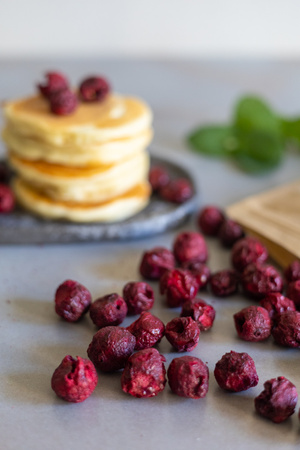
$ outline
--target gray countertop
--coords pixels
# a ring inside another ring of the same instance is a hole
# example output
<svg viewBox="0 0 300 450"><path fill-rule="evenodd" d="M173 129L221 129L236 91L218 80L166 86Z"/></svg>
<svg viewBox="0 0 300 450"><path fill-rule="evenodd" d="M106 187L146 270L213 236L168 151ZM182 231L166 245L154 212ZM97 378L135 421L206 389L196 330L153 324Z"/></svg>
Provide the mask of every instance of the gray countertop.
<svg viewBox="0 0 300 450"><path fill-rule="evenodd" d="M9 246L1 246L0 270L1 276L0 363L0 423L1 449L73 449L167 449L178 450L183 448L232 449L294 449L300 444L299 425L297 414L284 423L276 425L255 415L253 398L261 392L265 380L282 375L290 379L300 391L299 359L298 351L275 346L272 340L255 344L238 340L231 315L250 303L240 294L221 300L206 292L199 295L215 307L217 315L213 329L201 335L199 344L191 354L207 362L210 372L210 388L205 399L197 400L183 399L172 394L168 387L153 399L136 399L123 393L120 387L120 374L99 374L99 383L93 395L81 404L68 404L57 398L49 386L52 373L66 354L84 356L95 330L87 317L78 324L66 324L55 315L53 304L54 291L61 282L69 278L77 280L90 289L94 299L111 292L121 293L126 282L140 279L138 266L143 250L160 245L170 248L178 231L196 228L194 217L181 228L152 237L122 242ZM233 104L240 94L260 93L282 113L299 114L300 61L226 61L92 60L77 61L59 60L26 62L4 61L0 62L0 100L17 97L33 92L35 84L46 69L57 69L68 74L74 83L88 74L106 74L117 92L134 94L143 97L153 108L155 136L151 150L153 154L170 160L190 171L198 190L197 207L210 203L226 206L246 196L298 178L300 163L299 155L289 152L279 168L263 176L249 176L239 171L228 161L209 159L191 152L184 143L184 137L196 124L228 120ZM219 389L213 375L214 365L229 350L245 351L253 357L260 380L256 387L239 394L226 394ZM207 239L210 253L209 264L212 272L230 266L230 252L221 248L217 240ZM152 282L157 297L152 312L166 322L179 314L179 309L168 309L159 293L157 283ZM177 355L164 338L158 348L167 359L166 366ZM124 323L125 327L135 319L127 317Z"/></svg>

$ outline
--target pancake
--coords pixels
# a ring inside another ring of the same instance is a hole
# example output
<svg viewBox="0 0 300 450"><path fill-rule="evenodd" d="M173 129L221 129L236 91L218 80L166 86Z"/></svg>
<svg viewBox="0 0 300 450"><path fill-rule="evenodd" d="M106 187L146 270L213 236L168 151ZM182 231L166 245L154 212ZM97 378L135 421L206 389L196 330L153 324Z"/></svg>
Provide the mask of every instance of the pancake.
<svg viewBox="0 0 300 450"><path fill-rule="evenodd" d="M50 199L38 191L33 189L27 184L19 178L15 178L13 185L17 200L20 204L33 213L45 218L54 219L65 219L71 221L84 223L85 222L114 222L124 220L132 216L142 210L148 204L151 189L147 182L142 182L124 194L106 202L98 203L87 203L79 205L71 202L57 202Z"/></svg>

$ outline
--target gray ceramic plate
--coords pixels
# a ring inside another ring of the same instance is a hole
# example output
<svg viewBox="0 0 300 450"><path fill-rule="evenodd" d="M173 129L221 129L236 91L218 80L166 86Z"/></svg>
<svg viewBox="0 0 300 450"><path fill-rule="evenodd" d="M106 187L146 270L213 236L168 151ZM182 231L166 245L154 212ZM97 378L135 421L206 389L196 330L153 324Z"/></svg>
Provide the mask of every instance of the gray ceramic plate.
<svg viewBox="0 0 300 450"><path fill-rule="evenodd" d="M0 244L16 244L57 243L110 240L115 240L134 239L153 235L163 232L168 229L177 227L184 222L187 218L195 209L196 198L195 194L191 199L180 205L164 201L153 194L149 205L142 211L138 214L122 222L105 224L101 223L79 224L65 221L43 220L27 213L23 210L19 209L8 215L4 215L0 217ZM151 157L151 165L161 165L167 168L172 178L179 177L183 177L188 178L195 187L190 175L186 170L168 161L155 157Z"/></svg>

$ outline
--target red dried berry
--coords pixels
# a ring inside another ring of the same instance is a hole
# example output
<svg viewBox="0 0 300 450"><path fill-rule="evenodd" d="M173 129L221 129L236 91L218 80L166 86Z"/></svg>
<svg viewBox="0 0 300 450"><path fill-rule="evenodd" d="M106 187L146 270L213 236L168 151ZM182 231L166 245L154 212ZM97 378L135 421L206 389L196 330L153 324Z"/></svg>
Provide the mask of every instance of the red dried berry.
<svg viewBox="0 0 300 450"><path fill-rule="evenodd" d="M38 88L40 92L44 97L49 98L54 93L61 90L68 89L69 85L69 84L65 76L57 72L49 72L45 74L46 81L42 84L38 84Z"/></svg>
<svg viewBox="0 0 300 450"><path fill-rule="evenodd" d="M173 359L169 366L167 373L168 378L168 382L173 393L179 396L189 398L197 399L204 398L208 392L209 382L209 372L207 366L202 361L202 360L193 356L184 356Z"/></svg>
<svg viewBox="0 0 300 450"><path fill-rule="evenodd" d="M90 396L94 390L97 384L98 378L96 370L92 362L87 359L77 356L77 360L68 355L64 357L61 363L54 372L51 381L51 386L54 392L61 398L69 402L76 402L74 403L82 402Z"/></svg>
<svg viewBox="0 0 300 450"><path fill-rule="evenodd" d="M64 319L69 322L75 322L79 320L88 310L90 306L91 302L91 294L87 288L81 284L76 281L72 280L65 280L57 289L55 295L55 309L56 313Z"/></svg>
<svg viewBox="0 0 300 450"><path fill-rule="evenodd" d="M260 305L268 311L272 324L276 321L278 315L284 312L289 311L294 311L296 310L294 302L290 299L284 296L279 292L273 292L275 293L270 293L260 301Z"/></svg>
<svg viewBox="0 0 300 450"><path fill-rule="evenodd" d="M65 89L52 93L49 98L50 102L50 111L56 115L64 116L72 113L76 110L78 102L75 93L66 87Z"/></svg>
<svg viewBox="0 0 300 450"><path fill-rule="evenodd" d="M275 327L272 330L272 335L276 343L283 346L294 348L300 348L300 312L294 311L288 311L279 315L277 319Z"/></svg>
<svg viewBox="0 0 300 450"><path fill-rule="evenodd" d="M152 348L141 350L130 357L127 362L121 377L121 386L123 391L135 397L140 398L144 397L146 398L155 396L161 392L164 388L166 383L166 370L164 365L165 359L156 349Z"/></svg>
<svg viewBox="0 0 300 450"><path fill-rule="evenodd" d="M166 294L167 299L167 303L169 307L177 307L182 305L185 301L193 299L197 294L199 286L195 277L188 271L180 269L172 269L174 270L166 271L160 279L160 294Z"/></svg>
<svg viewBox="0 0 300 450"><path fill-rule="evenodd" d="M137 320L130 325L127 329L135 336L136 340L135 350L139 350L152 347L156 344L160 342L165 333L165 327L163 323L160 319L148 312L144 311Z"/></svg>
<svg viewBox="0 0 300 450"><path fill-rule="evenodd" d="M183 304L181 313L181 317L186 317L190 316L198 325L200 331L206 331L212 327L215 317L215 309L204 301L198 298L194 298L194 299L187 301Z"/></svg>
<svg viewBox="0 0 300 450"><path fill-rule="evenodd" d="M241 392L257 385L259 380L253 359L246 353L238 353L232 350L231 352L224 354L220 360L216 364L214 374L217 382L222 389L233 392Z"/></svg>
<svg viewBox="0 0 300 450"><path fill-rule="evenodd" d="M12 211L14 209L15 205L15 197L13 192L10 187L4 184L0 184L0 213L8 213Z"/></svg>
<svg viewBox="0 0 300 450"><path fill-rule="evenodd" d="M264 390L255 399L255 409L260 415L269 419L275 423L281 423L294 413L298 397L296 386L283 376L280 377L271 379L264 383Z"/></svg>
<svg viewBox="0 0 300 450"><path fill-rule="evenodd" d="M200 233L194 232L183 232L176 236L173 246L173 252L176 259L179 263L183 263L189 261L196 260L203 263L207 260L208 256L208 252L206 243L204 237Z"/></svg>
<svg viewBox="0 0 300 450"><path fill-rule="evenodd" d="M209 205L202 209L199 213L197 218L197 222L200 229L205 235L212 236L217 236L220 228L225 218L223 211L219 208L213 205Z"/></svg>
<svg viewBox="0 0 300 450"><path fill-rule="evenodd" d="M110 90L110 86L106 79L102 77L93 76L86 79L82 81L79 87L79 91L81 98L84 102L96 102L94 101L100 102L104 100L107 96Z"/></svg>
<svg viewBox="0 0 300 450"><path fill-rule="evenodd" d="M236 222L230 219L225 219L221 225L218 234L218 238L219 238L222 245L227 248L231 248L238 240L244 237L244 232L241 226Z"/></svg>
<svg viewBox="0 0 300 450"><path fill-rule="evenodd" d="M300 279L300 261L296 260L289 264L286 268L284 272L284 276L287 282L292 282Z"/></svg>
<svg viewBox="0 0 300 450"><path fill-rule="evenodd" d="M91 304L90 309L90 317L93 322L97 327L102 328L111 325L118 325L122 323L127 314L128 309L125 300L120 296L116 293L112 293L97 299Z"/></svg>
<svg viewBox="0 0 300 450"><path fill-rule="evenodd" d="M197 323L190 317L177 317L172 320L166 325L165 334L166 338L171 344L178 352L191 351L196 347L199 341L200 334L200 330Z"/></svg>
<svg viewBox="0 0 300 450"><path fill-rule="evenodd" d="M261 341L266 339L270 336L271 332L271 321L267 310L260 306L250 306L243 309L234 315L234 320L237 333L240 338L247 341L251 341L256 342Z"/></svg>
<svg viewBox="0 0 300 450"><path fill-rule="evenodd" d="M164 167L160 166L154 166L150 169L149 176L149 181L153 192L159 191L160 189L168 184L170 180L170 177L168 172Z"/></svg>
<svg viewBox="0 0 300 450"><path fill-rule="evenodd" d="M233 270L229 269L225 269L211 275L209 282L210 287L213 294L219 297L223 297L231 295L237 292L239 280L239 275Z"/></svg>
<svg viewBox="0 0 300 450"><path fill-rule="evenodd" d="M162 247L156 247L148 251L143 254L139 269L141 274L144 278L151 279L159 279L163 274L167 270L172 270L175 266L175 260L174 256L172 252L166 248Z"/></svg>
<svg viewBox="0 0 300 450"><path fill-rule="evenodd" d="M294 301L295 306L299 311L300 307L300 279L291 282L288 284L286 292L287 297Z"/></svg>
<svg viewBox="0 0 300 450"><path fill-rule="evenodd" d="M181 179L176 179L169 181L169 183L161 188L159 192L160 197L167 201L179 204L183 203L189 199L193 196L193 189L192 185L188 180L184 178L179 178Z"/></svg>
<svg viewBox="0 0 300 450"><path fill-rule="evenodd" d="M231 254L232 263L234 268L238 271L242 272L246 266L252 263L257 262L263 263L267 260L268 256L268 252L265 246L258 240L252 237L246 237L237 241L233 246Z"/></svg>
<svg viewBox="0 0 300 450"><path fill-rule="evenodd" d="M199 289L206 287L211 275L211 271L207 265L197 260L193 260L191 261L187 261L181 264L182 269L190 271L197 281L199 286Z"/></svg>
<svg viewBox="0 0 300 450"><path fill-rule="evenodd" d="M257 263L253 263L248 265L244 270L241 276L241 283L244 291L247 296L254 298L260 299L272 292L281 292L283 287L283 281L281 275L275 267L271 265L265 265Z"/></svg>
<svg viewBox="0 0 300 450"><path fill-rule="evenodd" d="M154 304L154 294L153 290L151 286L145 282L128 282L124 287L123 292L123 296L128 308L128 313L133 315L137 314L141 314L141 312L150 310Z"/></svg>
<svg viewBox="0 0 300 450"><path fill-rule="evenodd" d="M87 352L90 359L94 363L95 367L105 372L109 372L116 371L124 367L129 357L133 352L135 347L136 341L135 337L126 329L122 327L112 326L107 326L109 327L102 328L95 334L88 348Z"/></svg>

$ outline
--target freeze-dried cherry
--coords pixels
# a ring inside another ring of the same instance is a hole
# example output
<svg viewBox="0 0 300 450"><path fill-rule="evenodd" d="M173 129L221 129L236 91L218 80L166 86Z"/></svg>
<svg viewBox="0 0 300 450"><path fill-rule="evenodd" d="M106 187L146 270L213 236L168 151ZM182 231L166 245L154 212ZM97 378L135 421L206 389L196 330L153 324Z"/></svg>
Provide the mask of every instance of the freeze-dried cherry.
<svg viewBox="0 0 300 450"><path fill-rule="evenodd" d="M280 345L289 347L294 348L300 348L300 312L296 311L286 311L278 316L275 326L272 330L272 335L276 343Z"/></svg>
<svg viewBox="0 0 300 450"><path fill-rule="evenodd" d="M164 388L166 383L166 370L164 365L165 359L156 349L152 348L141 350L129 357L121 377L121 387L124 392L138 398L146 398L155 396L161 392Z"/></svg>
<svg viewBox="0 0 300 450"><path fill-rule="evenodd" d="M181 356L183 357L174 358L170 364L167 373L169 385L173 393L179 396L189 398L197 399L204 398L208 392L209 384L209 372L207 367L202 360L193 356Z"/></svg>
<svg viewBox="0 0 300 450"><path fill-rule="evenodd" d="M291 299L294 303L298 311L300 308L300 279L298 280L296 280L289 283L287 287L286 292L287 297Z"/></svg>
<svg viewBox="0 0 300 450"><path fill-rule="evenodd" d="M95 367L105 372L109 372L116 371L124 367L129 357L133 352L135 347L136 341L135 337L125 328L116 326L106 326L108 327L101 328L94 336L88 348L87 352L90 359L94 363Z"/></svg>
<svg viewBox="0 0 300 450"><path fill-rule="evenodd" d="M289 311L294 311L296 310L294 302L290 299L284 296L279 292L274 292L266 295L260 302L260 306L264 307L269 313L272 323L273 324L277 317L284 312Z"/></svg>
<svg viewBox="0 0 300 450"><path fill-rule="evenodd" d="M190 271L197 281L199 286L199 289L206 287L211 275L211 272L209 268L206 264L201 262L197 260L190 260L192 261L187 261L181 264L182 269Z"/></svg>
<svg viewBox="0 0 300 450"><path fill-rule="evenodd" d="M12 211L14 209L15 205L15 197L13 192L11 188L8 186L4 184L0 184L0 213L8 213Z"/></svg>
<svg viewBox="0 0 300 450"><path fill-rule="evenodd" d="M188 271L180 269L175 269L166 271L160 279L160 294L166 294L167 303L169 307L177 307L182 305L186 300L190 300L197 296L198 288L199 288L198 283L195 277Z"/></svg>
<svg viewBox="0 0 300 450"><path fill-rule="evenodd" d="M229 269L225 269L212 274L210 278L209 283L211 290L213 294L219 297L223 297L231 295L237 292L239 280L239 275L233 270Z"/></svg>
<svg viewBox="0 0 300 450"><path fill-rule="evenodd" d="M88 310L91 304L91 294L87 288L81 284L76 281L72 280L67 280L60 285L59 285L55 293L55 309L56 313L64 319L69 322L75 322L79 320Z"/></svg>
<svg viewBox="0 0 300 450"><path fill-rule="evenodd" d="M289 264L284 271L284 276L287 282L292 282L300 279L300 262L299 260L295 260Z"/></svg>
<svg viewBox="0 0 300 450"><path fill-rule="evenodd" d="M53 92L49 97L50 103L50 109L53 114L63 116L68 115L72 113L76 110L78 102L75 93L70 90L69 88L65 88L65 89Z"/></svg>
<svg viewBox="0 0 300 450"><path fill-rule="evenodd" d="M107 96L110 90L110 86L108 82L105 78L97 76L93 76L87 78L80 83L79 90L80 95L81 99L85 102L93 102L97 101L100 102L104 100Z"/></svg>
<svg viewBox="0 0 300 450"><path fill-rule="evenodd" d="M131 315L139 314L143 311L148 311L153 307L154 303L154 293L152 287L148 283L144 282L129 282L124 286L123 291L123 296L128 308L128 314L133 314Z"/></svg>
<svg viewBox="0 0 300 450"><path fill-rule="evenodd" d="M165 247L157 247L145 252L143 254L139 269L142 276L147 279L159 279L163 274L167 270L173 269L175 266L175 259L173 253Z"/></svg>
<svg viewBox="0 0 300 450"><path fill-rule="evenodd" d="M160 189L168 184L170 180L170 177L168 172L164 167L160 166L154 166L150 169L149 176L149 181L153 192L156 192L160 190Z"/></svg>
<svg viewBox="0 0 300 450"><path fill-rule="evenodd" d="M92 303L90 307L90 317L93 322L97 327L102 328L111 325L118 325L122 323L127 314L128 309L125 300L121 296L116 293L112 293L99 298Z"/></svg>
<svg viewBox="0 0 300 450"><path fill-rule="evenodd" d="M275 423L281 423L294 413L298 397L296 386L283 376L271 379L264 383L264 389L255 399L255 408L258 413L259 414L271 420Z"/></svg>
<svg viewBox="0 0 300 450"><path fill-rule="evenodd" d="M257 263L253 263L248 265L244 270L241 276L241 283L245 294L250 297L260 299L272 292L281 292L283 288L283 280L278 270L274 266L270 265Z"/></svg>
<svg viewBox="0 0 300 450"><path fill-rule="evenodd" d="M204 237L200 233L194 232L182 232L176 236L175 240L173 244L173 252L176 259L179 263L182 263L193 260L197 260L203 263L207 260L208 256L208 252L206 243Z"/></svg>
<svg viewBox="0 0 300 450"><path fill-rule="evenodd" d="M225 216L222 210L218 206L210 205L203 208L199 213L197 218L197 222L200 229L205 235L212 236L217 236L217 235L222 224L225 219Z"/></svg>
<svg viewBox="0 0 300 450"><path fill-rule="evenodd" d="M38 88L40 92L44 97L49 98L54 93L68 88L69 86L68 80L67 80L65 76L60 73L56 72L49 72L45 74L46 81L42 84L38 84Z"/></svg>
<svg viewBox="0 0 300 450"><path fill-rule="evenodd" d="M234 243L245 236L245 234L242 227L236 222L230 219L225 219L221 225L218 232L218 238L219 238L222 245L227 248L231 248L234 244Z"/></svg>
<svg viewBox="0 0 300 450"><path fill-rule="evenodd" d="M258 239L248 236L247 237L240 239L233 245L231 253L231 258L233 266L238 271L242 272L246 266L252 263L257 262L262 263L266 261L268 257L268 253L267 249Z"/></svg>
<svg viewBox="0 0 300 450"><path fill-rule="evenodd" d="M215 317L215 310L212 305L207 304L204 300L197 298L184 302L182 307L181 316L184 317L190 316L198 325L200 331L206 331L212 327Z"/></svg>
<svg viewBox="0 0 300 450"><path fill-rule="evenodd" d="M214 373L217 382L222 389L234 392L241 392L257 385L259 380L253 359L245 352L239 353L231 351L228 353L224 354L220 360L216 363Z"/></svg>
<svg viewBox="0 0 300 450"><path fill-rule="evenodd" d="M234 320L237 333L240 338L247 341L251 341L256 342L261 341L266 339L270 336L271 332L271 321L267 310L260 306L250 306L243 309L234 315Z"/></svg>
<svg viewBox="0 0 300 450"><path fill-rule="evenodd" d="M159 195L165 200L171 202L180 204L185 202L193 196L193 189L192 185L188 179L182 178L171 180L164 186L159 190Z"/></svg>
<svg viewBox="0 0 300 450"><path fill-rule="evenodd" d="M165 335L167 339L176 350L180 352L188 351L192 351L197 345L199 341L200 331L197 323L190 317L177 317L167 323L165 331Z"/></svg>
<svg viewBox="0 0 300 450"><path fill-rule="evenodd" d="M165 327L163 323L160 319L153 315L149 312L145 311L141 313L140 317L129 326L127 328L136 338L135 350L139 350L152 347L156 344L160 342L165 333Z"/></svg>
<svg viewBox="0 0 300 450"><path fill-rule="evenodd" d="M61 398L69 402L76 402L74 403L82 402L90 396L94 390L97 384L98 378L96 370L93 364L90 360L77 356L77 360L71 356L67 355L53 373L51 381L51 386L55 393Z"/></svg>

